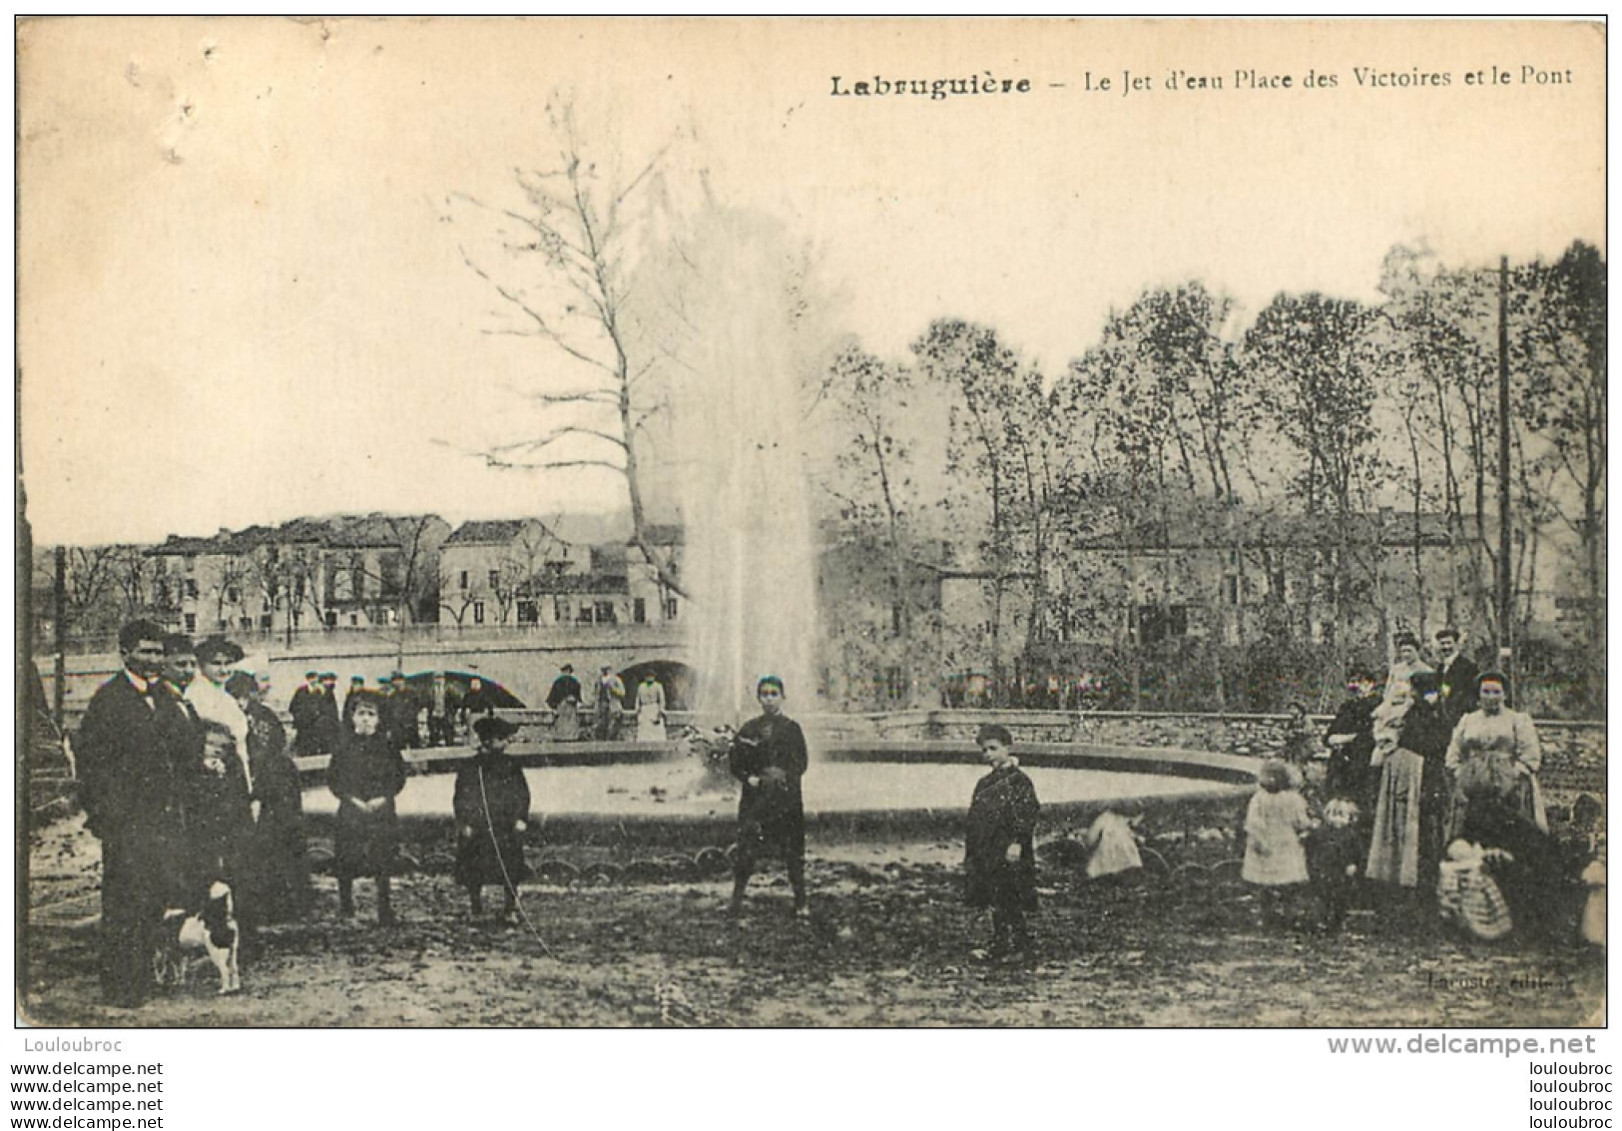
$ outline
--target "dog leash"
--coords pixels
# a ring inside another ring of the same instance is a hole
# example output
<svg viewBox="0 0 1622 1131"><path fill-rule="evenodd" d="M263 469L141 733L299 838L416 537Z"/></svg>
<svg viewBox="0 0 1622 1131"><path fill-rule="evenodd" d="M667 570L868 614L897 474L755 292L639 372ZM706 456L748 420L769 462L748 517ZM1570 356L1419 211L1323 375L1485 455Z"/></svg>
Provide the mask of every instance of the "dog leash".
<svg viewBox="0 0 1622 1131"><path fill-rule="evenodd" d="M495 856L501 871L506 890L512 896L515 907L526 928L547 956L556 959L556 955L551 950L523 907L520 893L507 868L494 827L485 786L485 778L482 766L476 766L480 788L482 807Z"/></svg>

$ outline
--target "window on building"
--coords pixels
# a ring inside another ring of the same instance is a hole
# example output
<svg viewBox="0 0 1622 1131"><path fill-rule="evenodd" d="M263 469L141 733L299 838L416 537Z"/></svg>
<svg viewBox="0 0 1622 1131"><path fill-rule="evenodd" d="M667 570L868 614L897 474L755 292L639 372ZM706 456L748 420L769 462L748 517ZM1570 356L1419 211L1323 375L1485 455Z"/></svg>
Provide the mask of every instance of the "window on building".
<svg viewBox="0 0 1622 1131"><path fill-rule="evenodd" d="M259 622L260 629L268 631L273 628L273 616L269 613L260 615Z"/></svg>
<svg viewBox="0 0 1622 1131"><path fill-rule="evenodd" d="M902 633L903 629L904 612L903 607L900 603L894 603L891 608L892 618L892 632L898 636Z"/></svg>
<svg viewBox="0 0 1622 1131"><path fill-rule="evenodd" d="M338 615L336 610L328 610L325 614L325 623L329 628L333 628L337 627L338 621Z"/></svg>
<svg viewBox="0 0 1622 1131"><path fill-rule="evenodd" d="M633 600L633 619L634 623L641 624L646 623L646 598L638 597Z"/></svg>
<svg viewBox="0 0 1622 1131"><path fill-rule="evenodd" d="M537 601L526 599L522 599L517 602L517 619L520 624L534 625L539 623L539 607Z"/></svg>
<svg viewBox="0 0 1622 1131"><path fill-rule="evenodd" d="M599 601L595 603L594 614L595 622L601 624L612 624L617 622L616 608L612 601Z"/></svg>
<svg viewBox="0 0 1622 1131"><path fill-rule="evenodd" d="M469 587L469 572L463 569L459 574L459 590L466 591Z"/></svg>
<svg viewBox="0 0 1622 1131"><path fill-rule="evenodd" d="M254 624L254 620L252 616L241 616L238 622L240 629L245 632L252 631Z"/></svg>
<svg viewBox="0 0 1622 1131"><path fill-rule="evenodd" d="M488 572L488 585L491 590L496 590L500 588L501 578L499 569L493 569Z"/></svg>
<svg viewBox="0 0 1622 1131"><path fill-rule="evenodd" d="M677 619L678 613L678 597L671 596L666 598L664 604L664 616L667 621L673 621Z"/></svg>
<svg viewBox="0 0 1622 1131"><path fill-rule="evenodd" d="M1139 605L1137 609L1137 641L1142 644L1153 644L1170 638L1183 637L1188 634L1188 611L1186 606Z"/></svg>
<svg viewBox="0 0 1622 1131"><path fill-rule="evenodd" d="M475 624L481 624L485 623L485 602L476 600L473 604L473 616Z"/></svg>
<svg viewBox="0 0 1622 1131"><path fill-rule="evenodd" d="M1224 576L1223 584L1224 601L1231 606L1237 606L1240 602L1240 579L1235 575Z"/></svg>
<svg viewBox="0 0 1622 1131"><path fill-rule="evenodd" d="M358 613L352 612L349 615L349 625L353 627L358 627L360 622Z"/></svg>
<svg viewBox="0 0 1622 1131"><path fill-rule="evenodd" d="M188 577L185 581L185 596L194 599L198 597L199 592L198 585L195 579Z"/></svg>
<svg viewBox="0 0 1622 1131"><path fill-rule="evenodd" d="M397 597L403 587L404 563L400 553L388 552L378 558L379 593L385 598Z"/></svg>
<svg viewBox="0 0 1622 1131"><path fill-rule="evenodd" d="M588 624L592 623L593 606L588 603L583 603L578 606L577 617L576 619L578 624Z"/></svg>
<svg viewBox="0 0 1622 1131"><path fill-rule="evenodd" d="M186 613L183 618L184 626L184 630L187 634L196 632L197 620L195 613Z"/></svg>

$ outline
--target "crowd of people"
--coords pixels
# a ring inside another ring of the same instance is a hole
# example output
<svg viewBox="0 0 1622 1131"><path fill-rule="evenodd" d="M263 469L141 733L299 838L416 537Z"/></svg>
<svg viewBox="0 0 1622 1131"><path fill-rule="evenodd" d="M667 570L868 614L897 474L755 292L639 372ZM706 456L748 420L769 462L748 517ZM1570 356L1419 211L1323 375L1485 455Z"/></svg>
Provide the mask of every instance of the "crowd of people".
<svg viewBox="0 0 1622 1131"><path fill-rule="evenodd" d="M156 931L168 912L203 908L216 884L230 885L244 958L251 960L259 927L304 915L309 893L301 788L280 719L263 701L269 687L254 676L230 670L244 655L239 647L218 635L198 643L146 621L135 621L119 633L123 671L97 689L74 741L81 800L88 827L102 845L100 980L107 1002L137 1007L152 991Z"/></svg>
<svg viewBox="0 0 1622 1131"><path fill-rule="evenodd" d="M1509 680L1499 671L1482 672L1460 650L1460 633L1448 627L1435 634L1435 663L1426 660L1419 639L1408 633L1395 638L1395 659L1382 681L1374 671L1356 669L1348 679L1348 695L1318 742L1297 705L1285 757L1263 765L1245 821L1246 845L1242 874L1263 895L1264 917L1277 920L1295 892L1311 886L1321 927L1338 929L1355 894L1362 888L1383 911L1421 930L1446 921L1479 938L1497 939L1516 929L1537 936L1564 920L1562 903L1575 880L1564 848L1552 838L1539 777L1543 754L1533 719L1509 706ZM1582 879L1603 899L1604 842L1600 835L1588 846L1592 859Z"/></svg>
<svg viewBox="0 0 1622 1131"><path fill-rule="evenodd" d="M401 838L396 801L408 778L402 750L413 744L421 709L398 672L376 690L358 682L337 705L332 673L311 672L290 705L297 736L290 743L258 677L233 669L243 650L221 636L198 642L137 620L119 634L123 669L94 694L74 744L87 825L103 846L101 980L106 1001L133 1008L152 992L153 932L165 916L199 907L224 883L233 893L245 960L251 963L260 926L305 916L310 892L297 753L328 753L327 785L337 799L333 864L341 915L355 914L355 881L373 881L379 924L394 923L391 884ZM1459 652L1456 632L1443 630L1434 667L1411 635L1397 639L1397 658L1383 683L1371 671L1354 671L1345 701L1319 739L1297 707L1282 756L1264 761L1246 816L1242 877L1259 893L1264 922L1309 915L1323 930L1336 931L1360 896L1381 889L1379 907L1421 926L1449 919L1474 936L1494 940L1516 929L1536 933L1559 921L1564 859L1552 841L1540 783L1541 748L1532 719L1508 707L1508 682L1500 672L1479 672ZM466 715L478 749L458 768L452 797L457 846L454 881L467 891L473 915L484 915L483 888L493 884L502 892L502 920L519 915L518 886L530 876L523 849L531 802L528 780L506 749L518 726L496 715L478 679L457 699L441 694L442 674L426 711L431 735ZM808 915L802 780L809 766L804 731L784 713L783 680L767 675L758 682L759 717L703 739L741 787L730 911L740 915L750 879L764 859L785 863L797 917ZM967 904L991 911L992 937L982 956L1031 955L1028 915L1037 907L1035 832L1041 805L1005 727L992 724L976 735L988 771L974 788L965 825ZM1090 879L1141 866L1135 830L1142 813L1110 810L1088 832ZM663 733L664 701L651 675L638 699ZM1604 900L1604 839L1580 879ZM553 688L564 692L554 710L578 700L579 686L567 664ZM597 699L623 700L623 683L605 666ZM1603 943L1603 907L1583 916L1584 931Z"/></svg>
<svg viewBox="0 0 1622 1131"><path fill-rule="evenodd" d="M472 721L491 713L499 704L492 688L479 676L468 677L465 687L451 681L446 672L432 672L426 690L418 690L400 670L378 678L378 687L369 689L365 676L355 674L340 699L337 673L311 669L290 699L289 714L295 731L291 752L298 756L331 755L338 750L343 732L349 728L354 707L369 696L380 710L382 728L401 748L450 747L471 734Z"/></svg>
<svg viewBox="0 0 1622 1131"><path fill-rule="evenodd" d="M244 651L220 635L197 642L143 619L126 625L118 638L123 669L96 690L74 741L82 808L102 851L100 978L104 999L117 1007L136 1008L152 994L161 923L201 912L223 887L230 892L244 962L253 962L261 926L305 917L310 896L302 791L294 756L327 755L326 784L337 800L332 861L341 916L356 914L356 880L373 882L379 924L395 922L391 880L399 859L400 825L395 803L408 778L403 749L449 743L465 725L478 748L457 770L452 805L458 841L454 880L467 891L474 915L483 915L482 889L494 883L503 892L502 918L511 921L518 909L518 885L531 876L522 852L531 799L523 768L505 752L518 726L496 715L492 690L476 676L459 695L451 692L444 673L434 674L431 695L423 703L398 671L371 688L358 676L339 702L336 673L311 670L290 701L293 738L265 701L269 679L234 670ZM740 904L756 858L768 852L787 857L799 911L805 911L803 808L798 783L806 768L806 745L799 726L781 715L782 682L769 677L760 687L763 715L727 737L742 795L734 904ZM651 674L637 688L638 737L665 734L665 697ZM553 688L560 720L579 702L579 685L566 664ZM598 703L621 704L625 686L610 668L603 667ZM615 710L598 709L597 724L613 728Z"/></svg>
<svg viewBox="0 0 1622 1131"><path fill-rule="evenodd" d="M572 741L582 739L613 741L631 738L638 742L661 743L668 740L667 693L655 674L649 670L628 692L625 680L608 665L601 666L594 691L589 722L585 718L584 690L571 664L563 664L549 691L545 704L553 714L551 737L554 741Z"/></svg>

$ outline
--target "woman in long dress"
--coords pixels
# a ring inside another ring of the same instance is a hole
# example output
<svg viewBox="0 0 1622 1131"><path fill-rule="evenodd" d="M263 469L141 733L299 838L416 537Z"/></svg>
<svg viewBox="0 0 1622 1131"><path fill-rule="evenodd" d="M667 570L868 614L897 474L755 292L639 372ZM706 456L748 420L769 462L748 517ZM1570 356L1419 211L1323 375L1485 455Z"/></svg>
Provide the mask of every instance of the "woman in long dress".
<svg viewBox="0 0 1622 1131"><path fill-rule="evenodd" d="M226 691L240 704L249 724L248 747L252 781L252 798L255 820L247 854L248 876L243 879L261 923L272 923L296 920L307 912L310 892L301 786L298 770L286 751L286 734L276 714L261 701L262 688L253 676L239 671L226 682Z"/></svg>
<svg viewBox="0 0 1622 1131"><path fill-rule="evenodd" d="M1561 886L1553 881L1558 869L1536 772L1541 765L1541 747L1531 717L1506 706L1508 682L1500 672L1486 672L1478 680L1480 708L1459 720L1447 751L1447 765L1455 772L1448 840L1458 838L1505 855L1499 881L1518 926L1539 933L1556 925Z"/></svg>
<svg viewBox="0 0 1622 1131"><path fill-rule="evenodd" d="M637 690L637 742L663 742L667 741L666 726L666 697L662 686L651 673L644 676Z"/></svg>
<svg viewBox="0 0 1622 1131"><path fill-rule="evenodd" d="M1434 891L1442 852L1447 790L1444 762L1452 728L1443 708L1440 679L1435 672L1416 672L1411 678L1412 702L1402 722L1396 749L1383 762L1366 870L1369 879L1423 892Z"/></svg>
<svg viewBox="0 0 1622 1131"><path fill-rule="evenodd" d="M1446 754L1447 768L1455 774L1454 809L1448 832L1449 840L1461 836L1475 843L1493 845L1493 841L1469 834L1485 830L1465 827L1469 824L1481 824L1487 817L1471 818L1472 801L1496 801L1546 834L1548 823L1536 774L1541 766L1541 746L1531 717L1507 707L1507 681L1501 673L1487 672L1478 679L1479 708L1459 719Z"/></svg>

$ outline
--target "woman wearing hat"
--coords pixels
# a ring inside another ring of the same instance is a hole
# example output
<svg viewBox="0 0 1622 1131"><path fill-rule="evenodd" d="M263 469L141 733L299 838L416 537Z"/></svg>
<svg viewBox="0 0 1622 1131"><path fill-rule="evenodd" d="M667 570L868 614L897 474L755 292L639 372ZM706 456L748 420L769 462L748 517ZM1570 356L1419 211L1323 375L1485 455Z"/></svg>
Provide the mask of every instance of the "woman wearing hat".
<svg viewBox="0 0 1622 1131"><path fill-rule="evenodd" d="M405 785L406 769L400 754L382 732L379 695L369 690L356 693L350 728L344 730L328 771L329 787L340 801L335 823L334 869L338 878L341 915L354 913L353 880L361 876L375 877L378 895L378 920L381 925L392 925L395 919L391 903L390 879L399 839L395 799Z"/></svg>
<svg viewBox="0 0 1622 1131"><path fill-rule="evenodd" d="M457 770L452 804L459 837L454 877L469 893L471 911L474 916L483 914L481 888L488 883L500 884L503 890L502 919L510 920L516 909L517 885L531 875L523 856L523 833L527 827L531 794L521 766L505 753L507 743L519 727L506 720L492 716L477 719L473 727L479 743L474 757Z"/></svg>
<svg viewBox="0 0 1622 1131"><path fill-rule="evenodd" d="M238 671L226 682L226 690L243 710L249 721L248 751L253 781L251 797L255 821L248 848L246 886L260 922L271 923L300 919L308 908L309 889L301 787L297 768L286 752L286 733L274 712L257 699L262 687L254 676Z"/></svg>
<svg viewBox="0 0 1622 1131"><path fill-rule="evenodd" d="M1388 702L1408 697L1411 677L1418 672L1433 672L1434 668L1422 658L1419 638L1411 632L1398 632L1393 639L1395 658L1390 667L1384 697Z"/></svg>

